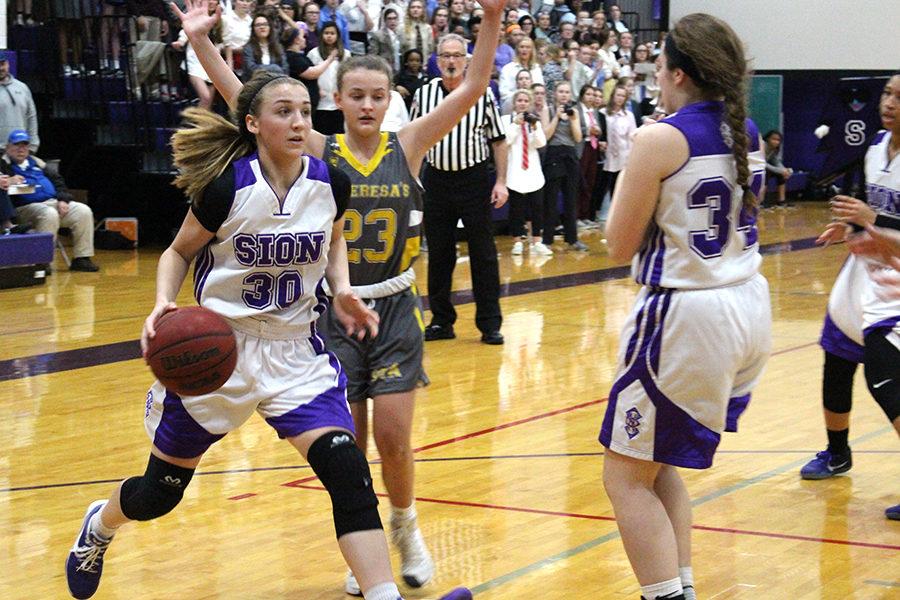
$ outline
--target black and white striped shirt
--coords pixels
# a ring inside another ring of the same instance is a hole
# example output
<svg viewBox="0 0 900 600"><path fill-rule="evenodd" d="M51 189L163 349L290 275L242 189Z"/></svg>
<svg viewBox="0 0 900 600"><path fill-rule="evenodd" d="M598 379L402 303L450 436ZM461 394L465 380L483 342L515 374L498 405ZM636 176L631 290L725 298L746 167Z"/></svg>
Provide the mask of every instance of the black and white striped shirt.
<svg viewBox="0 0 900 600"><path fill-rule="evenodd" d="M488 89L456 126L427 153L426 160L433 168L444 171L457 171L471 167L486 161L490 156L490 144L505 137L505 129L491 91ZM416 91L410 119L414 119L434 109L449 92L443 87L441 78L436 78Z"/></svg>

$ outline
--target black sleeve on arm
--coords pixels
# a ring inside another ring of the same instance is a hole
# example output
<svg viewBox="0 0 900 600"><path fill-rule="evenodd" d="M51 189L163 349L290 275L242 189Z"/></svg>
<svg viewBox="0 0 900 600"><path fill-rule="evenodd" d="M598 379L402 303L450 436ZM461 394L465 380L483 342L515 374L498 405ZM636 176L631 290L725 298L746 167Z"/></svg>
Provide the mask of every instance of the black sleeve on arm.
<svg viewBox="0 0 900 600"><path fill-rule="evenodd" d="M876 216L875 225L880 227L897 230L900 230L900 216L890 215L881 213Z"/></svg>
<svg viewBox="0 0 900 600"><path fill-rule="evenodd" d="M215 233L222 226L230 211L234 200L235 190L234 166L230 165L227 169L204 189L201 199L192 203L191 209L197 219L206 230Z"/></svg>
<svg viewBox="0 0 900 600"><path fill-rule="evenodd" d="M332 192L336 203L337 211L334 221L339 220L343 215L348 205L351 193L351 185L349 177L345 173L328 164L328 170L332 188Z"/></svg>

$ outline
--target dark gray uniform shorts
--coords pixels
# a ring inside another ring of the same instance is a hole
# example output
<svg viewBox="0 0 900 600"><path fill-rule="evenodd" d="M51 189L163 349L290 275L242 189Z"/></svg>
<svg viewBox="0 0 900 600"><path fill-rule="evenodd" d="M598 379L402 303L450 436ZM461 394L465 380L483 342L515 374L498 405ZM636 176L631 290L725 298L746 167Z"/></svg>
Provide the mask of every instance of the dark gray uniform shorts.
<svg viewBox="0 0 900 600"><path fill-rule="evenodd" d="M365 301L380 316L379 333L374 339L366 338L362 342L348 336L334 315L331 307L319 321L320 331L326 338L326 348L337 356L348 378L347 397L349 402L361 402L369 398L386 394L405 392L430 383L422 365L424 344L424 325L419 297L414 291L409 289L391 296Z"/></svg>

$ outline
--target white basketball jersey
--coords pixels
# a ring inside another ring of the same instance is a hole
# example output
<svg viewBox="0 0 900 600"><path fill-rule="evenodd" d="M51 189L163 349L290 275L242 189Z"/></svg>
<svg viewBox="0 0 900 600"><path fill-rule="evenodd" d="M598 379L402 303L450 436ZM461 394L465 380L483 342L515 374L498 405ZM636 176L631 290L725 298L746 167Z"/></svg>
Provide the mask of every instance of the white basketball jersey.
<svg viewBox="0 0 900 600"><path fill-rule="evenodd" d="M644 244L632 262L632 275L638 283L653 287L683 289L711 288L732 285L749 279L758 272L761 259L758 249L758 234L755 215L744 211L742 205L742 189L737 184L736 166L731 150L723 138L723 102L697 102L686 106L661 122L678 129L686 137L690 150L690 157L680 169L662 182L658 204ZM758 197L765 177L765 156L760 146L758 130L753 122L747 119L747 128L750 139L748 156L751 173L751 188Z"/></svg>
<svg viewBox="0 0 900 600"><path fill-rule="evenodd" d="M875 137L865 157L865 169L867 202L877 213L900 217L900 157L895 156L890 162L888 152L892 134L888 131L880 131ZM894 298L894 291L873 281L863 294L863 316L865 333L875 330L891 330L894 332L887 338L900 348L900 301ZM867 259L867 268L870 274L882 269L890 269L877 260Z"/></svg>
<svg viewBox="0 0 900 600"><path fill-rule="evenodd" d="M234 198L230 211L213 239L197 257L194 275L194 293L199 304L229 319L252 319L266 322L275 328L284 327L295 329L315 321L324 309L325 298L321 285L325 272L333 222L337 209L326 164L314 158L304 157L304 170L283 199L279 198L262 174L256 153L234 162Z"/></svg>

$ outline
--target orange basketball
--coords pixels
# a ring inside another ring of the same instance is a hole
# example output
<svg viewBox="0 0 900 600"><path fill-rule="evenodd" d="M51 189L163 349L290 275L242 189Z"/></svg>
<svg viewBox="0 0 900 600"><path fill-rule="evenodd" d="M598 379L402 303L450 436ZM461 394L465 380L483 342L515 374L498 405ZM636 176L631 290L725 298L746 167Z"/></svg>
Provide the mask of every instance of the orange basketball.
<svg viewBox="0 0 900 600"><path fill-rule="evenodd" d="M220 388L230 377L236 364L237 356L235 336L230 326L221 316L207 309L198 306L180 308L165 314L157 320L155 337L150 340L146 360L155 376L167 389L180 395L198 395L210 393Z"/></svg>

